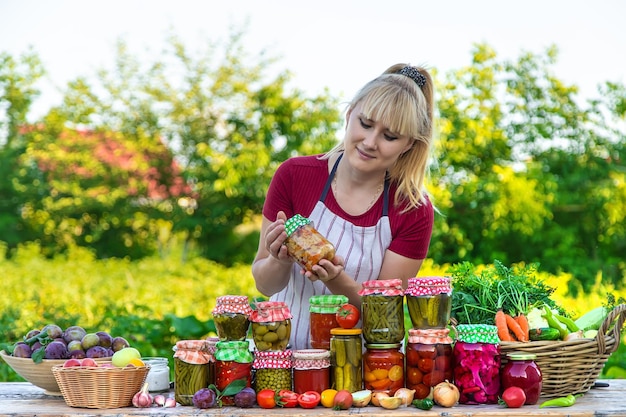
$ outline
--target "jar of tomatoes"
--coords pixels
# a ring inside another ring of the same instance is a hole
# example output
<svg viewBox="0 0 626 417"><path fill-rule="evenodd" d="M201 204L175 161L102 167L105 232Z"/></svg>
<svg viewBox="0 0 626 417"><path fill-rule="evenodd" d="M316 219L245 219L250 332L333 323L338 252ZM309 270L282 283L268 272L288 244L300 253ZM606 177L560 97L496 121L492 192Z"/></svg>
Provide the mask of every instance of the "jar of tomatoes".
<svg viewBox="0 0 626 417"><path fill-rule="evenodd" d="M309 391L315 391L321 394L322 392L330 387L330 351L323 349L304 349L302 350L297 350L293 352L293 381L294 391L299 394Z"/></svg>
<svg viewBox="0 0 626 417"><path fill-rule="evenodd" d="M309 298L310 326L310 344L313 349L330 349L330 330L339 326L336 317L336 313L341 305L348 303L348 297L341 295L316 295Z"/></svg>
<svg viewBox="0 0 626 417"><path fill-rule="evenodd" d="M253 340L257 350L261 351L272 350L283 350L287 349L291 333L291 320L292 316L290 310L284 302L272 301L264 301L256 304L256 309L250 315Z"/></svg>
<svg viewBox="0 0 626 417"><path fill-rule="evenodd" d="M406 349L406 387L415 390L414 397L418 399L426 398L431 393L431 389L439 383L445 380L452 381L453 377L452 367L453 363L453 354L452 340L446 327L441 329L410 329Z"/></svg>
<svg viewBox="0 0 626 417"><path fill-rule="evenodd" d="M404 291L402 287L402 282L399 278L389 280L371 280L363 283L363 288L358 292L361 297L361 302L363 330L363 336L366 342L371 344L384 343L401 343L405 336L404 317Z"/></svg>
<svg viewBox="0 0 626 417"><path fill-rule="evenodd" d="M502 391L512 386L520 387L526 393L526 400L524 404L529 405L537 404L541 393L542 385L542 373L535 361L536 355L532 353L522 352L511 352L506 355L507 361L501 370L501 377Z"/></svg>
<svg viewBox="0 0 626 417"><path fill-rule="evenodd" d="M452 290L450 277L417 277L408 279L408 286L405 292L407 307L413 328L418 329L441 328L446 327L450 319L452 302Z"/></svg>
<svg viewBox="0 0 626 417"><path fill-rule="evenodd" d="M323 259L332 260L335 256L335 249L332 243L316 230L312 222L298 213L285 221L285 230L288 236L284 243L288 250L289 255L306 270L309 271Z"/></svg>
<svg viewBox="0 0 626 417"><path fill-rule="evenodd" d="M395 343L393 344L365 344L366 350L363 356L364 388L373 391L381 391L386 393L392 395L400 388L404 387L404 355L401 351L401 343Z"/></svg>
<svg viewBox="0 0 626 417"><path fill-rule="evenodd" d="M216 344L215 355L215 386L219 391L223 391L233 381L242 379L246 381L246 387L252 387L252 372L253 356L249 349L249 342L245 340L243 341L221 341ZM222 403L225 405L234 405L234 396L222 396Z"/></svg>
<svg viewBox="0 0 626 417"><path fill-rule="evenodd" d="M500 368L501 364L499 340L496 326L483 324L461 324L456 327L457 339L453 347L454 366L453 370L454 378L454 384L459 388L460 394L459 403L466 404L497 404L500 391Z"/></svg>
<svg viewBox="0 0 626 417"><path fill-rule="evenodd" d="M363 347L362 342L361 329L357 328L347 329L339 328L331 329L331 364L332 368L331 377L332 381L331 385L337 390L347 390L351 392L355 392L361 390L363 385L362 370L362 361Z"/></svg>
<svg viewBox="0 0 626 417"><path fill-rule="evenodd" d="M249 300L247 296L241 296L227 295L216 298L216 305L212 312L217 333L221 341L241 340L245 340L247 336L250 323L249 318L252 310L249 304Z"/></svg>
<svg viewBox="0 0 626 417"><path fill-rule="evenodd" d="M213 367L212 367L214 358L209 351L209 345L207 340L183 340L177 342L173 349L174 350L175 400L182 405L193 405L193 396L199 389L207 387L214 382Z"/></svg>
<svg viewBox="0 0 626 417"><path fill-rule="evenodd" d="M286 390L292 390L292 352L289 350L281 351L256 351L254 355L253 369L254 371L254 386L257 393L264 389L271 389L275 391Z"/></svg>

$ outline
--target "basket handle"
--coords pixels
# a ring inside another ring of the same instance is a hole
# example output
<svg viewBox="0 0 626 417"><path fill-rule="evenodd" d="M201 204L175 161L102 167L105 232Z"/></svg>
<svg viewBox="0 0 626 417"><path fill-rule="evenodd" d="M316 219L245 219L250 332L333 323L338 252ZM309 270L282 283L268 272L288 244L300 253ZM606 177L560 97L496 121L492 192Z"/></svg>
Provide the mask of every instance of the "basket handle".
<svg viewBox="0 0 626 417"><path fill-rule="evenodd" d="M607 316L600 326L596 338L598 345L598 352L601 354L610 354L614 352L618 349L621 339L621 330L626 318L626 304L621 304L616 306L613 310L609 312ZM607 350L605 336L609 336L612 334L616 342L611 346L610 350Z"/></svg>

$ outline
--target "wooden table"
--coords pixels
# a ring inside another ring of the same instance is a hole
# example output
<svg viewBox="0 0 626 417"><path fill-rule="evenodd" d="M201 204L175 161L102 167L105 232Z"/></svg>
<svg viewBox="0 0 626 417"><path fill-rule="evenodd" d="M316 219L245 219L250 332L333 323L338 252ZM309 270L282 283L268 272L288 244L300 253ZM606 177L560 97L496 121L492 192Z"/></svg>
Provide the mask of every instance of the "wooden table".
<svg viewBox="0 0 626 417"><path fill-rule="evenodd" d="M138 408L130 407L114 409L95 409L73 408L66 405L62 397L48 396L43 390L28 383L0 383L0 417L49 417L53 416L72 417L101 416L121 417L132 416L176 416L180 417L195 416L253 416L280 415L296 417L301 416L317 416L338 417L342 415L388 416L393 417L418 416L428 417L441 416L447 417L516 416L524 417L537 416L626 416L626 380L605 380L609 387L593 388L578 400L574 406L563 408L540 408L536 405L514 409L510 409L495 405L460 405L450 408L436 406L428 412L412 407L401 408L396 410L386 410L378 407L352 408L342 411L337 411L319 406L310 410L299 408L266 410L259 408L244 409L229 407L201 410L191 406L178 406L174 408Z"/></svg>

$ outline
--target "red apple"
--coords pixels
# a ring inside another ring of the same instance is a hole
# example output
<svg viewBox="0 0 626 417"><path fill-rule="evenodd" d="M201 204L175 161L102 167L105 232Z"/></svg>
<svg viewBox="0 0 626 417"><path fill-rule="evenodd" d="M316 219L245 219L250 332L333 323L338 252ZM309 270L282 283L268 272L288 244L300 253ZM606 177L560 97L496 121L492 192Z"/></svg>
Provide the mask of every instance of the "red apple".
<svg viewBox="0 0 626 417"><path fill-rule="evenodd" d="M86 367L98 367L98 365L96 361L94 359L90 358L83 358L81 362L81 366Z"/></svg>
<svg viewBox="0 0 626 417"><path fill-rule="evenodd" d="M81 362L79 359L71 358L73 359L69 359L64 362L63 367L76 367L81 366Z"/></svg>

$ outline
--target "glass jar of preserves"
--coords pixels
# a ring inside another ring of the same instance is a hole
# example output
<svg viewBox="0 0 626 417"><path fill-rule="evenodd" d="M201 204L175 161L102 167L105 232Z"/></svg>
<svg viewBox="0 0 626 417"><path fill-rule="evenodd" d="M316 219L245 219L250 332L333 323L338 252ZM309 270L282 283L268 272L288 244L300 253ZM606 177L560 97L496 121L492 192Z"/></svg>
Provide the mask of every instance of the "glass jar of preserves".
<svg viewBox="0 0 626 417"><path fill-rule="evenodd" d="M175 400L182 405L193 405L192 397L199 389L207 387L214 382L214 376L211 372L212 368L210 365L213 360L207 340L185 340L178 341L174 347L175 389Z"/></svg>
<svg viewBox="0 0 626 417"><path fill-rule="evenodd" d="M452 297L452 290L450 278L444 277L419 277L415 278L409 278L407 290L405 291L407 307L413 328L418 329L443 328L447 326L451 315Z"/></svg>
<svg viewBox="0 0 626 417"><path fill-rule="evenodd" d="M362 342L361 329L356 328L350 329L336 328L331 330L331 365L332 369L331 376L331 386L338 391L344 389L355 393L363 388L362 375L362 362L363 346Z"/></svg>
<svg viewBox="0 0 626 417"><path fill-rule="evenodd" d="M321 394L322 392L330 387L330 351L323 349L304 349L302 350L297 350L293 352L293 381L294 391L299 394L309 391L315 391Z"/></svg>
<svg viewBox="0 0 626 417"><path fill-rule="evenodd" d="M431 389L439 383L446 380L453 381L453 354L452 339L449 335L449 329L443 328L441 329L410 329L405 351L406 361L405 384L407 388L415 390L414 397L418 399L426 398L431 393Z"/></svg>
<svg viewBox="0 0 626 417"><path fill-rule="evenodd" d="M146 357L141 360L147 365L151 366L145 381L148 385L150 392L159 392L168 391L170 387L170 371L168 359L164 357Z"/></svg>
<svg viewBox="0 0 626 417"><path fill-rule="evenodd" d="M398 389L404 387L404 354L400 351L401 345L399 342L394 344L365 344L366 350L363 356L363 360L364 388L373 391L382 391L393 396Z"/></svg>
<svg viewBox="0 0 626 417"><path fill-rule="evenodd" d="M221 341L216 344L215 355L215 385L218 390L222 391L231 383L236 380L245 379L247 388L252 386L252 372L253 356L249 349L249 343L246 339L245 341ZM222 396L222 403L225 405L234 405L234 396Z"/></svg>
<svg viewBox="0 0 626 417"><path fill-rule="evenodd" d="M525 405L532 405L538 403L542 388L542 373L535 361L536 355L532 353L522 352L511 352L506 355L506 362L501 370L501 390L503 391L507 388L514 386L521 388L526 394Z"/></svg>
<svg viewBox="0 0 626 417"><path fill-rule="evenodd" d="M320 260L324 259L331 260L335 257L335 249L332 243L328 240L314 228L312 221L298 214L285 221L285 230L288 236L284 243L291 257L307 271L311 271L313 266L318 264Z"/></svg>
<svg viewBox="0 0 626 417"><path fill-rule="evenodd" d="M252 310L249 304L249 300L247 296L241 296L227 295L216 298L216 305L212 312L217 333L221 341L245 340L247 336L250 323L249 317Z"/></svg>
<svg viewBox="0 0 626 417"><path fill-rule="evenodd" d="M256 303L256 310L253 310L250 316L251 322L253 340L257 350L261 351L272 350L285 350L287 348L291 334L291 320L292 316L290 310L284 302L270 301Z"/></svg>
<svg viewBox="0 0 626 417"><path fill-rule="evenodd" d="M399 343L403 341L405 335L403 301L404 299L404 291L402 287L402 282L399 278L389 280L371 280L363 283L363 288L358 292L361 297L362 307L363 337L367 343Z"/></svg>
<svg viewBox="0 0 626 417"><path fill-rule="evenodd" d="M496 326L492 325L479 324L473 325L467 323L456 326L457 339L453 347L454 368L453 366L454 384L459 388L460 394L459 404L497 404L500 391L500 368L501 362L499 340Z"/></svg>
<svg viewBox="0 0 626 417"><path fill-rule="evenodd" d="M339 326L336 317L336 313L341 305L348 303L348 297L341 295L316 295L309 298L310 326L310 344L313 349L330 349L330 330Z"/></svg>
<svg viewBox="0 0 626 417"><path fill-rule="evenodd" d="M257 393L264 389L271 389L276 391L285 390L292 390L292 352L288 350L282 351L255 351L253 366L254 374L254 388Z"/></svg>

